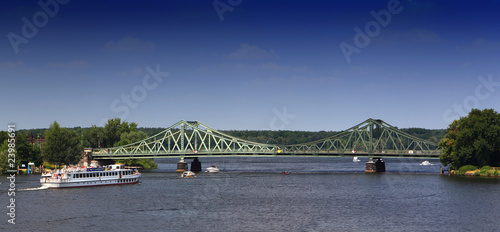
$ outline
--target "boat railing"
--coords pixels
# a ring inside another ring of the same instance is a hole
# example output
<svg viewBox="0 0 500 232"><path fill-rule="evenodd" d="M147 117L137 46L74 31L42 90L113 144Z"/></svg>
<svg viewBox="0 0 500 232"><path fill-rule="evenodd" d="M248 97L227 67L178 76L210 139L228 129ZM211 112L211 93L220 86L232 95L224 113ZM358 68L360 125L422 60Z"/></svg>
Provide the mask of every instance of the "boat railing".
<svg viewBox="0 0 500 232"><path fill-rule="evenodd" d="M69 182L69 179L65 178L63 179L59 179L45 178L44 181L46 183L62 183Z"/></svg>

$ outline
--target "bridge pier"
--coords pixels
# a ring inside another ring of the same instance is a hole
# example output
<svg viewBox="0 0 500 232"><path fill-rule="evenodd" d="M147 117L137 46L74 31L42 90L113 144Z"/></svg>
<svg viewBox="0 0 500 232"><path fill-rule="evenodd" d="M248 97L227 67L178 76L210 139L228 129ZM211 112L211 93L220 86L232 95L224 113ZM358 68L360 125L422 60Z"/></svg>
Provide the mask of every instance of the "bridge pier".
<svg viewBox="0 0 500 232"><path fill-rule="evenodd" d="M202 171L201 162L200 163L197 157L195 157L193 161L191 163L191 171L194 172L198 172Z"/></svg>
<svg viewBox="0 0 500 232"><path fill-rule="evenodd" d="M177 172L183 172L188 170L188 166L187 162L184 161L184 158L180 158L182 159L177 163Z"/></svg>
<svg viewBox="0 0 500 232"><path fill-rule="evenodd" d="M381 159L383 158L375 158L378 159L374 162L370 157L370 161L366 162L365 173L370 173L383 172L387 171L385 169L385 162Z"/></svg>

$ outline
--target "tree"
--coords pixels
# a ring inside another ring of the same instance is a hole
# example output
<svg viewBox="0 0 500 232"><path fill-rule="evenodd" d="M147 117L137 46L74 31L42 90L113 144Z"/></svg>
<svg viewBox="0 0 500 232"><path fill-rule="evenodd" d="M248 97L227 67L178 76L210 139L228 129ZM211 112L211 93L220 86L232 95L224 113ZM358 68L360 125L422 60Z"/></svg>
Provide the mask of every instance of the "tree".
<svg viewBox="0 0 500 232"><path fill-rule="evenodd" d="M125 145L139 141L146 138L147 136L145 132L134 130L136 131L125 132L121 134L121 140L115 143L114 146L120 146ZM157 168L157 164L155 163L153 159L124 159L120 160L117 160L117 162L125 164L131 166L141 166L145 169L155 169Z"/></svg>
<svg viewBox="0 0 500 232"><path fill-rule="evenodd" d="M103 146L104 148L103 139L105 133L104 132L104 128L102 127L98 127L94 124L92 127L84 132L82 136L83 144L81 144L85 147L96 148Z"/></svg>
<svg viewBox="0 0 500 232"><path fill-rule="evenodd" d="M120 118L116 118L112 119L109 119L103 130L104 134L104 146L101 147L113 147L115 143L120 141L121 139L121 135L124 133L128 133L132 131L136 131L137 129L137 124L135 123L131 123L123 122L122 123Z"/></svg>
<svg viewBox="0 0 500 232"><path fill-rule="evenodd" d="M452 122L448 128L448 132L445 136L439 143L439 147L443 149L440 159L441 163L445 165L450 164L454 170L466 165L472 165L480 167L488 165L493 166L500 165L500 133L500 114L492 109L485 109L483 110L473 109L468 115Z"/></svg>
<svg viewBox="0 0 500 232"><path fill-rule="evenodd" d="M9 154L8 149L8 140L4 140L0 146L0 168L1 168L3 173L5 173L10 169L8 159L9 159L8 154ZM17 166L18 162L16 159L16 164Z"/></svg>
<svg viewBox="0 0 500 232"><path fill-rule="evenodd" d="M37 167L43 163L43 158L41 154L41 152L38 146L34 146L28 143L26 138L24 134L18 133L16 136L16 147L17 151L16 158L21 164L28 164L29 162L33 162Z"/></svg>
<svg viewBox="0 0 500 232"><path fill-rule="evenodd" d="M129 132L125 132L121 134L121 140L115 143L114 146L120 146L129 144L135 142L139 141L146 138L147 137L146 133L145 133L141 131L131 131Z"/></svg>
<svg viewBox="0 0 500 232"><path fill-rule="evenodd" d="M9 138L7 131L0 131L0 144L4 144L2 143Z"/></svg>
<svg viewBox="0 0 500 232"><path fill-rule="evenodd" d="M54 121L46 132L46 147L45 151L47 156L45 157L48 162L54 163L59 165L64 164L70 165L71 164L76 164L81 158L83 148L82 148L78 134L74 131L66 128L61 128L58 123Z"/></svg>

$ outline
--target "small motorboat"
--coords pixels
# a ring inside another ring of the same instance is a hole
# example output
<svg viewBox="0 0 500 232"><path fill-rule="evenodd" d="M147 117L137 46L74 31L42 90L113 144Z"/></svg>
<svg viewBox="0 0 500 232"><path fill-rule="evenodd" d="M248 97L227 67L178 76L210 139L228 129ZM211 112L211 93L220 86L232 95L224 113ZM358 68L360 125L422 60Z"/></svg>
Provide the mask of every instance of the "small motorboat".
<svg viewBox="0 0 500 232"><path fill-rule="evenodd" d="M358 159L358 158L359 157L353 157L353 162L359 162L362 160Z"/></svg>
<svg viewBox="0 0 500 232"><path fill-rule="evenodd" d="M427 161L423 161L420 165L424 166L433 165L435 164L433 164L426 160Z"/></svg>
<svg viewBox="0 0 500 232"><path fill-rule="evenodd" d="M206 172L213 173L218 173L220 171L217 165L213 165L211 166L206 168Z"/></svg>
<svg viewBox="0 0 500 232"><path fill-rule="evenodd" d="M181 175L181 177L185 178L192 177L196 177L196 174L194 172L190 171L184 171Z"/></svg>
<svg viewBox="0 0 500 232"><path fill-rule="evenodd" d="M289 175L290 174L289 171L285 171L284 170L283 175Z"/></svg>

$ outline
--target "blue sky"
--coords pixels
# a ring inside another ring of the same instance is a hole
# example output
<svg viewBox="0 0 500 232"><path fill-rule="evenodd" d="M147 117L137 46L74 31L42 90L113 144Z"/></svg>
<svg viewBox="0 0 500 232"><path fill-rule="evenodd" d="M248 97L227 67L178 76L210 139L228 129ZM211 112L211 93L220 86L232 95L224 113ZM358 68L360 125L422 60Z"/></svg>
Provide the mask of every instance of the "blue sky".
<svg viewBox="0 0 500 232"><path fill-rule="evenodd" d="M197 120L216 129L274 129L315 131L324 130L344 130L369 118L378 118L398 127L446 128L452 120L465 115L471 107L500 109L500 77L498 62L500 56L499 1L258 1L254 0L226 1L114 1L42 0L46 7L35 1L1 1L0 26L3 36L0 42L0 76L2 82L0 96L0 126L15 122L19 129L46 128L54 121L65 127L100 125L105 119L118 117L145 127L167 127L181 120ZM351 46L349 54L342 50L342 44Z"/></svg>

